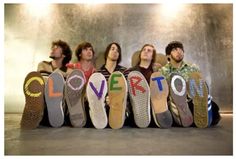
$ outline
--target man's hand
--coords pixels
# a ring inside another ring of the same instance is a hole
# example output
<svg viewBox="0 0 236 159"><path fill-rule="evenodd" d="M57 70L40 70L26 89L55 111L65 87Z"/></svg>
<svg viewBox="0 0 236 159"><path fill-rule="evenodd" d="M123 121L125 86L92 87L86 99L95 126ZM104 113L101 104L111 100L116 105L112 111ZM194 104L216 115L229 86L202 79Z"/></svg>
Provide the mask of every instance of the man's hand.
<svg viewBox="0 0 236 159"><path fill-rule="evenodd" d="M108 106L109 106L110 103L109 96L106 96L106 100L105 101Z"/></svg>

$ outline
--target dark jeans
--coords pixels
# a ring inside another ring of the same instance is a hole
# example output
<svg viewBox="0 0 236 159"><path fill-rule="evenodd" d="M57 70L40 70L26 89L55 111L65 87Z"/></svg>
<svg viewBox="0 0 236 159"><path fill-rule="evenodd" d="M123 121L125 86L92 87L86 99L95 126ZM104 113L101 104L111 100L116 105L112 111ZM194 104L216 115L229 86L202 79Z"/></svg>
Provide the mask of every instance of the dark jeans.
<svg viewBox="0 0 236 159"><path fill-rule="evenodd" d="M41 119L40 125L45 126L49 126L50 127L51 126L49 122L48 113L47 108L45 105L42 121Z"/></svg>
<svg viewBox="0 0 236 159"><path fill-rule="evenodd" d="M85 106L86 118L86 120L87 118L86 123L84 127L87 128L94 128L94 127L91 120L89 113L89 105L88 101L85 101L84 106Z"/></svg>

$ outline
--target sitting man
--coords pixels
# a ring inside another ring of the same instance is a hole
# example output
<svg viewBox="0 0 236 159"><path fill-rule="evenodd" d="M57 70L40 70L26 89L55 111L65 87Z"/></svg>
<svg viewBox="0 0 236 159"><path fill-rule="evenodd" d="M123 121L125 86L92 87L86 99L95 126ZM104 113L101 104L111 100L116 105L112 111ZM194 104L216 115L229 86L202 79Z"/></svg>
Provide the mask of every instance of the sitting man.
<svg viewBox="0 0 236 159"><path fill-rule="evenodd" d="M165 66L160 69L160 72L165 76L168 81L170 81L173 74L177 74L183 77L183 78L187 83L190 80L192 73L196 73L194 72L200 73L200 72L199 68L195 65L189 64L184 61L184 48L182 43L177 41L173 41L168 44L166 48L166 55L169 61ZM208 97L208 112L211 105L212 113L212 120L208 126L213 125L215 125L220 121L221 117L219 113L219 108L216 103L211 100L212 98L209 94ZM175 120L178 125L181 125L180 121L178 118L182 115L178 114L178 111L173 110L177 110L175 104L174 105L172 101L169 101L170 110L172 110L172 114ZM194 114L194 106L192 101L189 97L188 100L188 105L192 113ZM171 87L171 85L168 86Z"/></svg>
<svg viewBox="0 0 236 159"><path fill-rule="evenodd" d="M71 60L72 52L68 44L61 40L52 42L51 52L49 57L53 60L51 61L43 61L38 64L37 72L31 72L26 76L24 84L24 91L26 102L21 121L21 128L26 129L30 129L37 128L41 122L42 125L49 125L48 110L45 104L46 93L43 93L49 91L48 93L53 96L57 96L57 99L62 100L63 94L64 80L67 75L67 69L66 64ZM61 120L53 122L53 126L57 127L64 123L64 115L61 109L61 103L58 110L60 114ZM45 85L53 86L48 89L50 90L45 91ZM53 120L56 114L50 114ZM58 92L54 92L56 88L53 88L57 86ZM50 76L52 80L48 80ZM60 93L59 91L60 88Z"/></svg>

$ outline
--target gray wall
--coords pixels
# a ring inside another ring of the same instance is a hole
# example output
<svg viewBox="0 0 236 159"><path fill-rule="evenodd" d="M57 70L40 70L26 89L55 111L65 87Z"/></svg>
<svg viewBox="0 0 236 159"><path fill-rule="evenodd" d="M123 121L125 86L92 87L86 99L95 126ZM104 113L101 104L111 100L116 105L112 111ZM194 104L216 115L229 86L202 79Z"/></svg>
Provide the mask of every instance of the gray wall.
<svg viewBox="0 0 236 159"><path fill-rule="evenodd" d="M158 52L164 54L165 47L170 41L177 40L182 41L185 47L185 60L198 65L209 84L211 93L214 99L220 106L222 111L232 111L233 90L232 73L233 68L232 64L233 44L233 4L187 4L175 8L179 8L178 13L169 8L164 10L163 5L157 4L99 4L95 5L73 4L54 4L50 6L50 13L43 9L40 11L45 15L40 17L36 16L23 4L5 4L5 106L5 112L22 112L24 107L24 98L22 86L26 74L31 71L36 70L38 62L48 59L51 41L59 39L66 40L74 51L77 44L83 41L88 41L92 43L95 49L98 60L98 66L100 66L102 54L106 47L110 42L115 41L121 44L123 56L123 60L121 64L127 67L131 67L131 57L133 53L141 48L146 43L150 43L155 45Z"/></svg>

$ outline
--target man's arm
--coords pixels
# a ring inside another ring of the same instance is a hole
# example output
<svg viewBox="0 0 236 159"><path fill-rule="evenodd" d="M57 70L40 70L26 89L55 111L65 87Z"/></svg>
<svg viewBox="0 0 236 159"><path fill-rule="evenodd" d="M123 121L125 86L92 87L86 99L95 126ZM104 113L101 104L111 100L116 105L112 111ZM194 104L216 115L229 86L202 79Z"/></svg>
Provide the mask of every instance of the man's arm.
<svg viewBox="0 0 236 159"><path fill-rule="evenodd" d="M49 62L45 61L43 61L39 63L37 68L37 72L39 72L43 75L47 76L51 74L52 72L52 67L51 67Z"/></svg>

